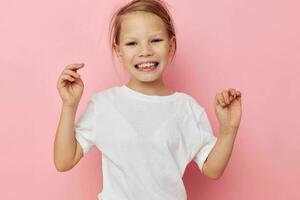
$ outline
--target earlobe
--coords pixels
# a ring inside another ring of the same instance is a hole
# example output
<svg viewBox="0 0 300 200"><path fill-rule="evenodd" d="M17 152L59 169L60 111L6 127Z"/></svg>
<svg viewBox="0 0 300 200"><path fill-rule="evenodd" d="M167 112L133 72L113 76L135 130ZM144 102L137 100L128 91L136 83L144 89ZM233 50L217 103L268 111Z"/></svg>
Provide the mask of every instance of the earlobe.
<svg viewBox="0 0 300 200"><path fill-rule="evenodd" d="M120 55L120 50L118 45L114 42L113 47L115 51L118 56Z"/></svg>
<svg viewBox="0 0 300 200"><path fill-rule="evenodd" d="M120 51L120 49L118 45L114 43L114 49L118 59L120 62L121 64L122 62L122 55Z"/></svg>
<svg viewBox="0 0 300 200"><path fill-rule="evenodd" d="M170 38L170 43L169 52L173 52L174 50L175 41L175 37L173 35L171 39Z"/></svg>

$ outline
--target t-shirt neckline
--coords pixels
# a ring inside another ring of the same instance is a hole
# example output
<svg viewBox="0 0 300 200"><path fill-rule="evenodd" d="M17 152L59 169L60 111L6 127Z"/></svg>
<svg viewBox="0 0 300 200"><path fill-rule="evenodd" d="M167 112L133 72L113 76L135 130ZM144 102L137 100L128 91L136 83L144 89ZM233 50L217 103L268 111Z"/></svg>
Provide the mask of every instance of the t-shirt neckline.
<svg viewBox="0 0 300 200"><path fill-rule="evenodd" d="M179 95L179 92L175 91L175 92L169 95L162 96L156 95L148 95L137 91L130 88L126 85L125 84L119 87L123 90L122 91L129 95L137 98L142 100L158 102L167 101L174 99Z"/></svg>

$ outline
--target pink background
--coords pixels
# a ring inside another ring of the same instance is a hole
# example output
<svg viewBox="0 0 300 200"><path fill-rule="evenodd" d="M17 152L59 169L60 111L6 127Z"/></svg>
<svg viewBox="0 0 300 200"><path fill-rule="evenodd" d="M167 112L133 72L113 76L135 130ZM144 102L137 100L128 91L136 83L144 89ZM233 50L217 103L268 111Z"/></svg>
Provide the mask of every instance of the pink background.
<svg viewBox="0 0 300 200"><path fill-rule="evenodd" d="M222 177L216 182L201 174L194 161L189 164L183 177L189 200L206 199L213 200L228 199L232 200L265 199L279 200L286 199L300 199L299 185L300 181L299 109L300 87L300 49L299 2L295 0L279 1L274 0L234 1L199 1L193 0L187 1L169 0L170 8L176 24L178 44L177 56L166 72L165 77L166 83L174 89L185 92L193 96L206 108L216 136L218 136L218 124L213 108L213 99L217 92L230 87L240 90L242 94L243 116L231 159ZM100 1L90 0L42 1L34 0L20 1L13 0L0 2L0 49L1 71L0 85L1 95L1 136L0 177L1 199L12 200L20 199L69 200L95 199L102 188L101 153L95 147L70 171L62 173L56 171L53 162L53 144L61 107L61 102L56 86L58 76L66 65L76 62L83 62L87 65L79 71L85 84L85 89L77 115L83 111L87 102L92 94L105 88L126 83L128 77L118 64L115 72L111 59L107 35L109 18L114 9L127 1Z"/></svg>

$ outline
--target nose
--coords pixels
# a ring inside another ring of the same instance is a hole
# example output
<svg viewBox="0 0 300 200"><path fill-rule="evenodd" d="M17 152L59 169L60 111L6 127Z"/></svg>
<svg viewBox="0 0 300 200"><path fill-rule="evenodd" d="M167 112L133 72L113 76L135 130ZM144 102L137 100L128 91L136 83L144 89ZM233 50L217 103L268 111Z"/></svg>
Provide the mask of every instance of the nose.
<svg viewBox="0 0 300 200"><path fill-rule="evenodd" d="M152 56L153 55L153 51L150 45L146 44L145 45L141 45L141 47L140 51L139 56Z"/></svg>

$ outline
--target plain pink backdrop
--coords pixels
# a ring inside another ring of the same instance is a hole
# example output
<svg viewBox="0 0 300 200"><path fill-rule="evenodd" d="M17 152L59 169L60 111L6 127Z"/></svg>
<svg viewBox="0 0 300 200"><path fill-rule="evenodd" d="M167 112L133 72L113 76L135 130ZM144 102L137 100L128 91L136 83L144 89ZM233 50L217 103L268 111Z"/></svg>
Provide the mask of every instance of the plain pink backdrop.
<svg viewBox="0 0 300 200"><path fill-rule="evenodd" d="M192 0L188 1L168 0L176 26L178 45L177 57L167 70L165 76L166 83L176 90L185 92L193 96L206 108L216 136L218 136L218 122L213 110L213 101L217 92L230 87L241 91L243 113L240 127L230 161L223 175L217 182L204 176L194 162L189 163L183 178L187 191L189 200L205 199L210 200L266 200L289 200L300 199L299 185L300 181L299 113L300 83L300 50L299 1L294 0L280 1L276 0L232 1L200 1ZM66 65L77 62L83 62L87 65L79 71L85 84L85 88L76 118L85 108L87 102L93 93L112 86L124 83L129 79L116 60L118 71L114 70L107 39L108 23L113 10L128 1L65 0L43 1L34 0L20 1L12 0L0 2L0 50L1 72L0 84L1 96L1 136L0 177L1 199L10 200L24 199L63 200L95 200L102 187L101 152L94 148L70 171L62 173L56 171L53 161L53 144L61 109L61 102L56 86L58 76Z"/></svg>

